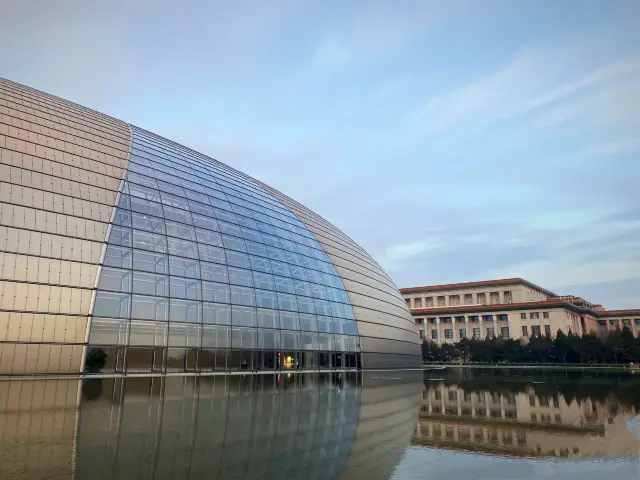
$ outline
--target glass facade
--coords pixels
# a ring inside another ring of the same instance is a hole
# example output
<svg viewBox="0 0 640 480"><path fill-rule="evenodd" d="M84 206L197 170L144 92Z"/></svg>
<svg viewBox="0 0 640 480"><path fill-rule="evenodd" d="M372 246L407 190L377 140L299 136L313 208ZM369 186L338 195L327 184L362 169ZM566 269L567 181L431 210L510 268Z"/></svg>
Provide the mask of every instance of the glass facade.
<svg viewBox="0 0 640 480"><path fill-rule="evenodd" d="M81 373L91 374L200 373L420 367L419 338L410 314L395 285L372 258L348 237L316 214L277 191L217 161L154 134L71 103L0 79L0 374Z"/></svg>
<svg viewBox="0 0 640 480"><path fill-rule="evenodd" d="M134 127L130 161L119 194L95 297L85 362L85 373L130 373L355 369L359 367L360 342L353 309L341 279L331 261L311 232L276 197L207 159Z"/></svg>

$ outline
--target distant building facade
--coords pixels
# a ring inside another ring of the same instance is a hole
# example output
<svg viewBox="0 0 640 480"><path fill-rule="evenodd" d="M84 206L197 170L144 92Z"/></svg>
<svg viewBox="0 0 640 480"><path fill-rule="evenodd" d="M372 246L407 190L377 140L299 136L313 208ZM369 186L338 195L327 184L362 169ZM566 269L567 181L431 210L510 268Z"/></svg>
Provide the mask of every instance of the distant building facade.
<svg viewBox="0 0 640 480"><path fill-rule="evenodd" d="M527 340L534 336L549 335L554 338L559 330L579 334L594 332L599 334L628 326L636 337L640 331L640 309L622 310L606 310L601 304L593 304L580 297L570 296L561 296L521 278L509 278L496 280L404 288L400 290L413 316L421 338L438 343L457 342L465 338L483 339L489 337L521 338Z"/></svg>

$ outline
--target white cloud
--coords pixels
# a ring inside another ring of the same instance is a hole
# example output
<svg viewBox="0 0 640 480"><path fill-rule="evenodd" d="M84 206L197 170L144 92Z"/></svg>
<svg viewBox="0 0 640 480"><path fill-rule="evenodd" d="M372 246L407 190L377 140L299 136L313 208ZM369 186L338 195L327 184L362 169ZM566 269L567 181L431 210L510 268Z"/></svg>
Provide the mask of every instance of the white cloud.
<svg viewBox="0 0 640 480"><path fill-rule="evenodd" d="M398 268L402 262L417 256L428 250L434 249L438 247L438 243L432 240L423 240L407 243L394 245L386 249L382 254L375 257L382 266L386 269L392 270Z"/></svg>
<svg viewBox="0 0 640 480"><path fill-rule="evenodd" d="M634 76L640 72L640 56L631 56L633 57L619 59L604 66L598 69L593 72L577 78L572 79L565 83L559 85L535 99L526 106L526 111L542 107L580 91L599 84L611 82L615 82L620 78L628 74Z"/></svg>
<svg viewBox="0 0 640 480"><path fill-rule="evenodd" d="M637 102L638 85L636 80L640 74L640 55L625 56L606 61L585 60L585 46L577 42L563 46L553 46L528 49L515 56L506 64L464 85L429 98L422 107L409 113L406 119L420 131L429 134L441 132L450 128L483 127L492 122L526 116L534 112L559 106L559 110L540 122L545 126L571 119L587 110L591 115L585 118L593 122L601 116L595 106L610 120L620 116L619 108L611 112L613 103L635 119L639 118L638 110L628 106ZM594 97L600 101L595 104Z"/></svg>
<svg viewBox="0 0 640 480"><path fill-rule="evenodd" d="M569 260L563 259L555 260L542 260L518 264L502 269L489 270L486 274L486 278L498 278L521 277L550 289L559 289L563 287L598 284L628 280L640 278L640 262L619 260L611 261L595 261L579 262L575 259Z"/></svg>
<svg viewBox="0 0 640 480"><path fill-rule="evenodd" d="M321 70L332 70L347 64L351 57L351 51L341 40L334 36L331 36L323 41L318 48L312 61L312 67Z"/></svg>

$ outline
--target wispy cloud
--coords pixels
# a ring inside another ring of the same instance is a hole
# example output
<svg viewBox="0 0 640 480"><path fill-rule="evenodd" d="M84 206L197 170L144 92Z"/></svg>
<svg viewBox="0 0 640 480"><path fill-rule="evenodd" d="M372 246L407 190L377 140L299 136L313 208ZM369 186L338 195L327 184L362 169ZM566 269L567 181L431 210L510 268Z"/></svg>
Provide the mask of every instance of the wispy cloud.
<svg viewBox="0 0 640 480"><path fill-rule="evenodd" d="M330 36L321 43L316 51L311 63L314 69L323 70L332 70L347 64L351 57L351 52L347 45L343 43L340 39L334 36Z"/></svg>
<svg viewBox="0 0 640 480"><path fill-rule="evenodd" d="M414 127L427 134L438 133L451 128L480 127L484 128L493 122L525 117L533 113L540 114L547 108L554 107L554 111L546 114L551 116L537 122L547 126L566 121L581 113L591 113L597 120L600 116L594 107L603 106L608 101L621 108L636 120L640 118L637 109L624 108L637 100L638 87L637 78L640 78L640 56L634 55L624 56L615 60L605 59L592 65L575 64L574 58L585 49L578 41L560 49L556 46L528 49L515 56L506 64L489 73L480 76L469 83L429 98L423 106L409 113L407 118ZM610 115L611 105L603 110ZM574 64L574 68L566 67Z"/></svg>
<svg viewBox="0 0 640 480"><path fill-rule="evenodd" d="M387 248L382 254L378 256L379 263L385 268L389 270L393 270L399 268L403 262L408 261L430 249L437 248L437 243L433 240L420 240L415 242L393 245Z"/></svg>
<svg viewBox="0 0 640 480"><path fill-rule="evenodd" d="M517 276L526 278L531 281L549 288L559 288L575 286L607 283L640 278L640 261L633 262L621 260L608 261L604 259L597 261L585 261L578 263L574 260L558 258L551 260L541 260L512 265L507 268L491 270L487 270L487 278L505 278Z"/></svg>
<svg viewBox="0 0 640 480"><path fill-rule="evenodd" d="M265 181L326 217L374 254L400 285L455 282L504 275L528 276L545 286L630 277L640 257L638 211L640 109L636 107L640 93L640 2L614 1L603 10L597 3L574 0L556 2L492 0L410 1L393 4L385 0L320 3L294 0L217 2L196 0L178 8L171 0L59 2L9 0L0 17L0 74L109 113L182 142ZM585 291L614 308L618 299L633 297L634 291L611 288L612 282L582 284ZM640 285L633 279L619 281L624 285Z"/></svg>

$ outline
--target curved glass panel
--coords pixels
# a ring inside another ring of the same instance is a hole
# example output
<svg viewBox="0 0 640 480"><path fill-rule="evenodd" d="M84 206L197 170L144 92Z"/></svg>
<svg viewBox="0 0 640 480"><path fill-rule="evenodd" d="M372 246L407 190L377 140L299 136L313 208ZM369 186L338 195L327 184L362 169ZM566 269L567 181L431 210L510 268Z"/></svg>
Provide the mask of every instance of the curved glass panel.
<svg viewBox="0 0 640 480"><path fill-rule="evenodd" d="M274 196L225 166L161 138L134 127L130 164L121 191L108 241L109 260L101 270L93 313L84 371L91 374L282 370L359 369L360 341L351 303L339 275L313 234L287 207ZM211 360L218 357L226 358L224 366ZM141 347L149 348L148 355L138 356ZM119 258L131 258L133 262L123 263Z"/></svg>

